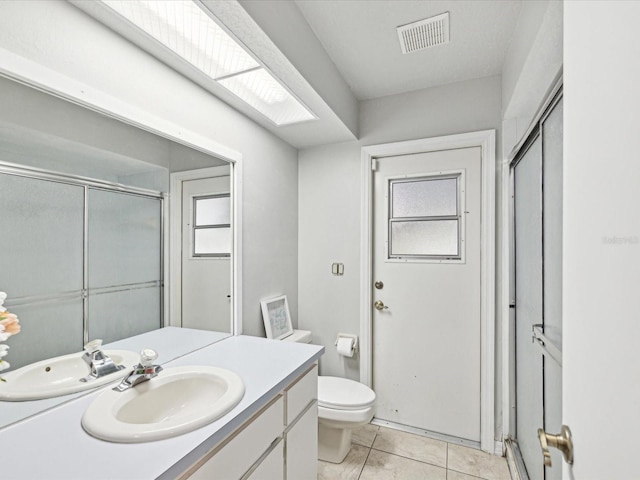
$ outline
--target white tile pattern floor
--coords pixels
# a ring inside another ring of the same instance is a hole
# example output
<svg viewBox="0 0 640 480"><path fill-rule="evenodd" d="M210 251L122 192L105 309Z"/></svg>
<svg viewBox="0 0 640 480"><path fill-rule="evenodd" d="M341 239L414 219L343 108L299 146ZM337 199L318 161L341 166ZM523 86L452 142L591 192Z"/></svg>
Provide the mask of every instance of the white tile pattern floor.
<svg viewBox="0 0 640 480"><path fill-rule="evenodd" d="M352 448L344 462L340 465L319 461L318 480L511 480L509 470L505 459L474 449L383 427L372 425L366 425L353 432Z"/></svg>

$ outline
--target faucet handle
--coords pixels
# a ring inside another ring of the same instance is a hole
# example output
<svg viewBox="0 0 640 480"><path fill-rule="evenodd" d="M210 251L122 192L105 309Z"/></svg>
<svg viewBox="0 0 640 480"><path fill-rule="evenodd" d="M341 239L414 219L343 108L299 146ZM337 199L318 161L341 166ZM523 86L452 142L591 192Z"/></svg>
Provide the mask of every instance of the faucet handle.
<svg viewBox="0 0 640 480"><path fill-rule="evenodd" d="M141 351L140 364L143 367L148 367L152 366L154 361L158 358L158 353L151 349L144 349Z"/></svg>
<svg viewBox="0 0 640 480"><path fill-rule="evenodd" d="M84 346L84 350L89 354L91 354L99 350L102 345L103 340L101 339L96 339L94 340L89 342Z"/></svg>

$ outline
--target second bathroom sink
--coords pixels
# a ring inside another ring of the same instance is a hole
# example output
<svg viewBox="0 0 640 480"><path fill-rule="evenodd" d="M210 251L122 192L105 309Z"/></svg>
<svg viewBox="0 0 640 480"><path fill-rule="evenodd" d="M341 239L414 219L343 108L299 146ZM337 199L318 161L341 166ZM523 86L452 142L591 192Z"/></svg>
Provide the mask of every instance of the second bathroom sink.
<svg viewBox="0 0 640 480"><path fill-rule="evenodd" d="M138 359L138 354L124 350L107 350L103 352L110 357L116 365L122 365L127 368L86 382L80 381L90 373L89 365L83 360L83 352L61 356L45 360L28 365L3 375L7 382L0 382L0 401L23 401L44 399L78 392L98 387L117 380L125 376Z"/></svg>

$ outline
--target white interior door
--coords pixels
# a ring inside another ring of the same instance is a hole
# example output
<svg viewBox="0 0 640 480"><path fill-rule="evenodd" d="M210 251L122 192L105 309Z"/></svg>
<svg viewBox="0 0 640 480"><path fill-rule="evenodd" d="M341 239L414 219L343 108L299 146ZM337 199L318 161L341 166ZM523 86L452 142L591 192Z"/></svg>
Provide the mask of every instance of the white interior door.
<svg viewBox="0 0 640 480"><path fill-rule="evenodd" d="M564 140L563 295L563 422L571 428L575 450L575 460L572 466L565 464L564 478L568 480L635 479L640 478L640 456L638 452L638 433L640 429L640 362L638 357L640 333L640 216L637 209L640 204L640 162L637 155L640 126L640 63L629 60L637 57L640 43L640 2L617 2L563 1L565 104Z"/></svg>
<svg viewBox="0 0 640 480"><path fill-rule="evenodd" d="M478 147L380 158L374 175L373 216L373 300L384 303L373 309L373 387L378 397L376 418L389 423L459 438L475 443L480 441L480 367L481 363L480 304L481 151Z"/></svg>
<svg viewBox="0 0 640 480"><path fill-rule="evenodd" d="M232 236L231 232L230 179L229 175L210 178L182 181L182 243L181 264L182 284L181 318L183 327L224 332L231 332L231 254Z"/></svg>

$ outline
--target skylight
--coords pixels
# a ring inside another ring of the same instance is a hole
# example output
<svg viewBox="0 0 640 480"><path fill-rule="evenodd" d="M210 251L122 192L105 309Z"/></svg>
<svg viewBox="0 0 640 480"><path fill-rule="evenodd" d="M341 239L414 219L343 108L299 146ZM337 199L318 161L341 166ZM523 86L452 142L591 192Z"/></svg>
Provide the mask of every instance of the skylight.
<svg viewBox="0 0 640 480"><path fill-rule="evenodd" d="M315 119L314 115L300 102L267 70L247 51L206 13L198 2L190 0L102 0L103 3L128 21L166 47L279 126Z"/></svg>

